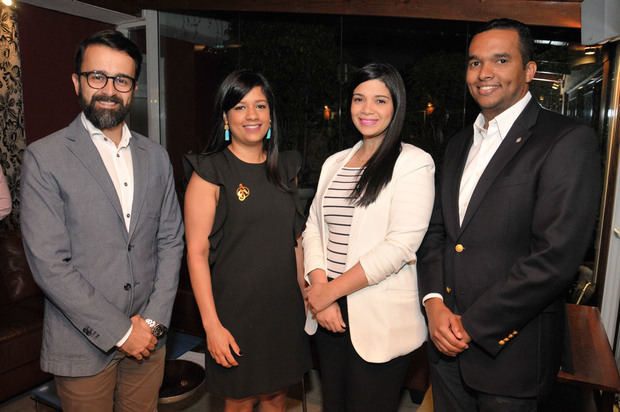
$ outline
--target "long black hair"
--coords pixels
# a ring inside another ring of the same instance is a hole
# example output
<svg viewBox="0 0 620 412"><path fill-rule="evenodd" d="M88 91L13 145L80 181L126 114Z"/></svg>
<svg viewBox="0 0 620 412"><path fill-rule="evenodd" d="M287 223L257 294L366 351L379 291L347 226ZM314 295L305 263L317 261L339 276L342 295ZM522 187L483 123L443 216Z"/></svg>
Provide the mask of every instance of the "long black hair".
<svg viewBox="0 0 620 412"><path fill-rule="evenodd" d="M275 106L275 99L271 86L262 74L248 70L238 70L229 74L222 82L216 94L215 107L215 126L204 153L213 153L222 151L228 146L229 142L225 141L224 121L223 116L236 105L255 87L260 87L267 99L271 122L271 135L270 139L263 138L263 149L267 155L266 163L268 180L285 191L291 191L283 181L278 168L278 144L279 132Z"/></svg>
<svg viewBox="0 0 620 412"><path fill-rule="evenodd" d="M353 76L351 86L351 96L358 85L366 81L376 79L384 83L390 92L394 108L394 112L382 142L376 151L366 164L365 169L352 193L352 198L356 199L355 205L365 207L373 203L381 191L391 180L395 163L401 151L401 133L404 123L406 107L406 94L404 82L398 71L391 64L377 63L371 63L358 70Z"/></svg>

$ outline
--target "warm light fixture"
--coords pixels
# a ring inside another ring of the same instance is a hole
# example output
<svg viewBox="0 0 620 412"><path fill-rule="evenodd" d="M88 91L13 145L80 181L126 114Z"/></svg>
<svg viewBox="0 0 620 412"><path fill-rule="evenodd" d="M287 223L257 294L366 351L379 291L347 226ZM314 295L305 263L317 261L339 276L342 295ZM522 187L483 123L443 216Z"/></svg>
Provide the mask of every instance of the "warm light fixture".
<svg viewBox="0 0 620 412"><path fill-rule="evenodd" d="M559 84L556 82L554 82L552 86L552 89L556 90L559 89Z"/></svg>
<svg viewBox="0 0 620 412"><path fill-rule="evenodd" d="M11 6L13 5L13 1L11 0L2 0L2 3L7 6Z"/></svg>
<svg viewBox="0 0 620 412"><path fill-rule="evenodd" d="M325 120L330 120L331 116L331 112L330 108L326 105L324 107L323 116Z"/></svg>
<svg viewBox="0 0 620 412"><path fill-rule="evenodd" d="M426 110L425 110L427 115L431 115L435 109L432 103L433 102L428 102L427 105Z"/></svg>
<svg viewBox="0 0 620 412"><path fill-rule="evenodd" d="M587 55L594 55L596 52L596 48L594 47L586 47L584 52L586 56Z"/></svg>

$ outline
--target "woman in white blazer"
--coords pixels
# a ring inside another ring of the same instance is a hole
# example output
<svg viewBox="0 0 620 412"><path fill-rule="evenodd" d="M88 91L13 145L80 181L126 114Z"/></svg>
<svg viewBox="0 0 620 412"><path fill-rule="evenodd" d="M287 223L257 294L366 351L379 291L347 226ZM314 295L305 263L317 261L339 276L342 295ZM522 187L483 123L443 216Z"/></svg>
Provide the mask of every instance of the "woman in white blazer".
<svg viewBox="0 0 620 412"><path fill-rule="evenodd" d="M320 362L324 412L397 411L400 391L413 351L423 343L426 337L426 328L418 298L416 268L416 252L427 230L434 198L434 164L430 155L418 148L401 142L400 135L404 121L406 97L404 83L399 73L390 64L369 64L358 71L353 80L351 111L352 121L363 139L353 147L332 155L324 163L303 238L306 279L310 285L305 292L309 310L306 323L306 332L315 336Z"/></svg>

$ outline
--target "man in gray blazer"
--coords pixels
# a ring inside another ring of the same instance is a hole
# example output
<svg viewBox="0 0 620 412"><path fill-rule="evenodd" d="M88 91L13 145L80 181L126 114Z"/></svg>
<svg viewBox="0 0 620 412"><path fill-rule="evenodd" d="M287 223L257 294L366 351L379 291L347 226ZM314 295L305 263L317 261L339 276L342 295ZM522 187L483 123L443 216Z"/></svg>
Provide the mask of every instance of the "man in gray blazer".
<svg viewBox="0 0 620 412"><path fill-rule="evenodd" d="M67 127L31 144L24 154L21 195L21 224L26 254L35 279L46 295L41 368L53 374L64 411L156 411L159 386L162 382L165 352L163 341L170 319L178 281L178 274L183 251L183 226L170 163L165 149L147 138L129 130L125 122L140 71L141 53L137 46L118 32L109 30L89 36L78 47L73 81L83 112Z"/></svg>

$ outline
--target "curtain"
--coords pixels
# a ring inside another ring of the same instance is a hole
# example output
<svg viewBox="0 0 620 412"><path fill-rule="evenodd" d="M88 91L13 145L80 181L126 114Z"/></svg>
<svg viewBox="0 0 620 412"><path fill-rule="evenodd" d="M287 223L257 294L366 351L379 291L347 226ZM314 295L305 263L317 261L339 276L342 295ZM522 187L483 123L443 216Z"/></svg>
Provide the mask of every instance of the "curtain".
<svg viewBox="0 0 620 412"><path fill-rule="evenodd" d="M17 228L19 224L19 186L22 154L26 146L24 127L23 100L17 25L17 17L15 11L10 7L2 5L0 19L0 166L7 179L13 203L13 212L0 222L0 229Z"/></svg>

